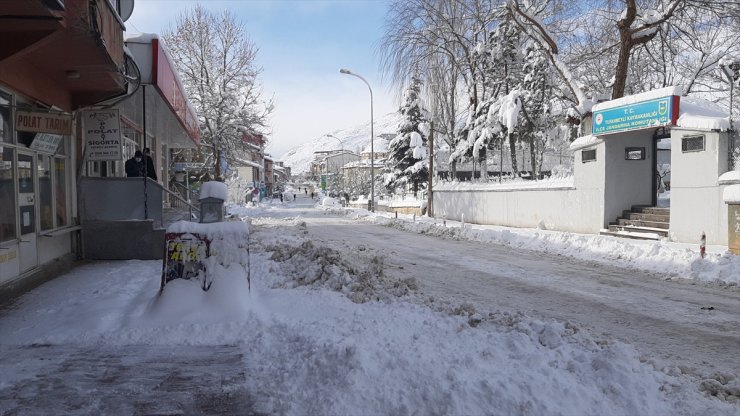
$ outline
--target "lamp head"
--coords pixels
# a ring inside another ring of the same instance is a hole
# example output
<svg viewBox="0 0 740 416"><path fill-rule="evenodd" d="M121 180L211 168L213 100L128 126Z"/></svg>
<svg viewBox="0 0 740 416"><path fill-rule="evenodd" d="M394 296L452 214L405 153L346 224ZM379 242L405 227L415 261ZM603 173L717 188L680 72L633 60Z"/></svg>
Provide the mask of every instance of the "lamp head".
<svg viewBox="0 0 740 416"><path fill-rule="evenodd" d="M343 68L341 68L339 72L343 74L351 74L351 71L347 69Z"/></svg>

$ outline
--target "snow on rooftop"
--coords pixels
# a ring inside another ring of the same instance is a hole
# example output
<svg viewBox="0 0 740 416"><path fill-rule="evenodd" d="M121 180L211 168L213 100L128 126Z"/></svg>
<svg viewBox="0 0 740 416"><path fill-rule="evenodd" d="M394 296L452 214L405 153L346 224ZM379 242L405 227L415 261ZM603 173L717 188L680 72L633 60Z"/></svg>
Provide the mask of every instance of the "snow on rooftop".
<svg viewBox="0 0 740 416"><path fill-rule="evenodd" d="M608 109L650 100L676 95L680 96L683 95L683 91L681 87L665 87L667 88L658 89L624 97L617 99L595 104L592 109L594 112L602 110Z"/></svg>
<svg viewBox="0 0 740 416"><path fill-rule="evenodd" d="M719 177L719 183L722 184L740 184L740 170L732 170L734 171L729 171L723 174Z"/></svg>
<svg viewBox="0 0 740 416"><path fill-rule="evenodd" d="M740 184L735 184L726 187L723 192L723 200L725 204L740 204Z"/></svg>
<svg viewBox="0 0 740 416"><path fill-rule="evenodd" d="M592 135L587 135L578 138L571 143L569 147L570 151L575 151L584 148L598 144L603 142L603 140L596 136Z"/></svg>
<svg viewBox="0 0 740 416"><path fill-rule="evenodd" d="M130 35L126 35L124 39L125 42L142 43L151 43L155 39L159 39L159 35L155 33L133 33Z"/></svg>
<svg viewBox="0 0 740 416"><path fill-rule="evenodd" d="M725 131L730 129L730 118L728 113L715 103L702 99L694 97L680 97L680 108L677 126L685 128L704 130L714 130Z"/></svg>

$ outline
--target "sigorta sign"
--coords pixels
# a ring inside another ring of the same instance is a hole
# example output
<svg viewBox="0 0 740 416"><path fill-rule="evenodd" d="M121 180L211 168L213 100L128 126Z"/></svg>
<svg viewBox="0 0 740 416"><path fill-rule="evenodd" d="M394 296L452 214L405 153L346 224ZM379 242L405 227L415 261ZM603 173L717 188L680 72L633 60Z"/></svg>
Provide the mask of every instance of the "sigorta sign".
<svg viewBox="0 0 740 416"><path fill-rule="evenodd" d="M123 159L119 109L106 109L104 110L86 110L82 112L83 126L83 136L86 147L86 158L90 161L119 160Z"/></svg>
<svg viewBox="0 0 740 416"><path fill-rule="evenodd" d="M72 117L69 115L65 115L35 112L17 111L15 118L15 127L17 131L21 131L39 133L46 133L67 136L72 134Z"/></svg>

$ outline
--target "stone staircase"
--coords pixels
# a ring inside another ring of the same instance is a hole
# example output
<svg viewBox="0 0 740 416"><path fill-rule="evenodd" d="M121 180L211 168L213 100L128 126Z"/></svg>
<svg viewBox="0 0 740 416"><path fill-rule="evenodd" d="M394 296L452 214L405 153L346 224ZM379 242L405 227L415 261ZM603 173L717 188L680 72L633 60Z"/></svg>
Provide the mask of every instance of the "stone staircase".
<svg viewBox="0 0 740 416"><path fill-rule="evenodd" d="M659 240L669 235L670 212L670 208L661 208L649 206L641 206L632 206L632 209L623 211L623 215L615 222L609 223L609 228L601 231L600 235L608 235L627 238L651 240Z"/></svg>

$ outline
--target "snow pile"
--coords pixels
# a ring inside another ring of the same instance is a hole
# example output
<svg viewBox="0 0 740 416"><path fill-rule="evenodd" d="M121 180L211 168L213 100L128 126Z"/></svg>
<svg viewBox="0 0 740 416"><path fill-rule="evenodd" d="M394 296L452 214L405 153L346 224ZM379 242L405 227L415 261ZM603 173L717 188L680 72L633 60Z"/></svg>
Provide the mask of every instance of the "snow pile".
<svg viewBox="0 0 740 416"><path fill-rule="evenodd" d="M321 202L321 205L327 207L341 207L341 203L336 199L331 197L324 197Z"/></svg>

